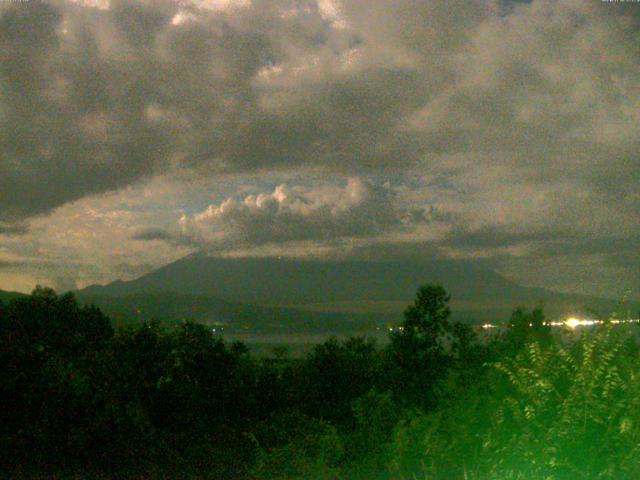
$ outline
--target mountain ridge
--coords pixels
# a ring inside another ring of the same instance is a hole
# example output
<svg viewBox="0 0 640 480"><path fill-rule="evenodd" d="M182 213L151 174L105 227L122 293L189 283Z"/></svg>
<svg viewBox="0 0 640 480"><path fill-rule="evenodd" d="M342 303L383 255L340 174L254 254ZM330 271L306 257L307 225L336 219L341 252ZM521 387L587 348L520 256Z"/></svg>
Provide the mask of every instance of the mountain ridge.
<svg viewBox="0 0 640 480"><path fill-rule="evenodd" d="M455 260L394 261L338 260L303 260L273 257L220 258L197 254L191 254L130 281L118 281L102 286L91 286L77 292L80 296L103 297L125 297L129 295L154 294L162 292L198 297L197 304L202 304L204 298L209 298L213 304L228 302L261 309L273 309L311 315L313 310L317 313L333 313L354 314L366 312L376 314L388 321L390 312L397 307L397 318L412 300L418 287L426 283L441 283L452 295L452 309L455 317L478 322L506 320L513 308L522 305L530 308L542 302L548 317L556 317L595 309L605 312L614 308L617 301L575 294L560 293L537 287L523 287L505 278L494 271L467 261Z"/></svg>

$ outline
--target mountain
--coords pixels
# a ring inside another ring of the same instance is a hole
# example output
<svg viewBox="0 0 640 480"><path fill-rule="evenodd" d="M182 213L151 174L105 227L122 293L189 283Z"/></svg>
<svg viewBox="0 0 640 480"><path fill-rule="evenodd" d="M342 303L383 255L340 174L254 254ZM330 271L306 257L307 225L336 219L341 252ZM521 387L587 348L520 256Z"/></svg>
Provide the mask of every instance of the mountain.
<svg viewBox="0 0 640 480"><path fill-rule="evenodd" d="M152 313L209 322L220 321L238 326L243 323L254 326L277 325L311 325L317 329L346 322L398 323L404 309L412 300L419 285L430 282L442 283L452 295L453 318L472 322L505 321L515 306L533 307L541 302L549 319L596 310L604 313L616 308L616 301L579 295L563 294L544 289L519 286L491 270L466 261L439 260L412 261L306 260L278 258L222 258L193 254L127 282L119 281L103 286L94 285L78 292L79 297L102 306L109 314L116 306L140 316L141 305ZM156 305L165 305L159 312Z"/></svg>
<svg viewBox="0 0 640 480"><path fill-rule="evenodd" d="M234 259L191 255L128 282L117 281L103 287L94 286L83 289L84 293L120 296L133 293L169 291L195 295L214 296L225 300L266 305L301 305L335 303L358 301L410 301L420 283L436 281L442 283L456 293L475 294L512 290L517 286L494 272L468 263L455 261L409 262L337 261L302 260L274 258L244 258Z"/></svg>
<svg viewBox="0 0 640 480"><path fill-rule="evenodd" d="M15 298L21 297L26 295L18 292L6 291L0 290L0 300L2 303L6 303Z"/></svg>

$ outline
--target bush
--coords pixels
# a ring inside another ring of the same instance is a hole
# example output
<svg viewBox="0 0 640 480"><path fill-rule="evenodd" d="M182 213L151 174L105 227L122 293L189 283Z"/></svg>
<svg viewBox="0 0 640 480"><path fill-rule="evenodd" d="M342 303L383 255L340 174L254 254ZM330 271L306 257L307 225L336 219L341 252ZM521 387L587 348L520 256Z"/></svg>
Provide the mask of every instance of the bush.
<svg viewBox="0 0 640 480"><path fill-rule="evenodd" d="M427 478L526 479L607 479L636 478L640 471L640 379L637 349L633 347L623 329L604 326L593 334L585 333L574 345L528 343L518 355L493 363L480 384L492 384L493 388L467 395L451 406L428 415L420 414L400 424L394 436L392 470L403 475L419 474Z"/></svg>
<svg viewBox="0 0 640 480"><path fill-rule="evenodd" d="M257 438L257 459L251 474L256 478L265 479L326 479L339 478L338 464L343 454L343 445L340 437L335 427L324 421L314 419L295 411L278 414L264 424L261 434L262 441L272 447L263 447Z"/></svg>

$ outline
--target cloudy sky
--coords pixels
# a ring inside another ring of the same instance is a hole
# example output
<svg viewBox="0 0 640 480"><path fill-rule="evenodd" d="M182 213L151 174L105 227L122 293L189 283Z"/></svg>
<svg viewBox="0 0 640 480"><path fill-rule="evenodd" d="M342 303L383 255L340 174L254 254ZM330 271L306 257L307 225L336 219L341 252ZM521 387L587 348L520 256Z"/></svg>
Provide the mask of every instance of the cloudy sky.
<svg viewBox="0 0 640 480"><path fill-rule="evenodd" d="M480 261L519 283L614 296L640 282L640 4L591 0L184 0L180 1L26 0L0 2L0 289L28 291L39 282L62 290L137 276L196 250L216 255L290 255L316 257L409 258L465 258Z"/></svg>

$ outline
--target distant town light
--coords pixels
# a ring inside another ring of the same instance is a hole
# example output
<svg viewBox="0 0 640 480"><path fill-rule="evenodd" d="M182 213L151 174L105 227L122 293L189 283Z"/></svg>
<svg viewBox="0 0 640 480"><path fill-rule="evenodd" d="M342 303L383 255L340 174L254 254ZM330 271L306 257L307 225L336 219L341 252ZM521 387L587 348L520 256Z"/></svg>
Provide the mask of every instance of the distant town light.
<svg viewBox="0 0 640 480"><path fill-rule="evenodd" d="M571 317L565 321L565 325L573 329L579 326L591 326L597 324L602 324L603 322L602 320L586 319L580 319L573 317ZM619 323L618 321L614 323Z"/></svg>
<svg viewBox="0 0 640 480"><path fill-rule="evenodd" d="M581 325L581 320L578 319L574 317L569 317L565 322L565 323L568 327L573 329L580 325Z"/></svg>
<svg viewBox="0 0 640 480"><path fill-rule="evenodd" d="M554 327L568 327L572 329L585 326L592 326L598 324L604 324L606 321L593 319L581 319L574 317L570 317L563 321L553 321L543 322L543 325ZM613 319L608 321L613 324L640 323L640 319L629 319L627 320ZM485 330L487 330L500 327L498 325L489 323L485 323L479 326ZM533 323L529 323L528 326L532 327Z"/></svg>

